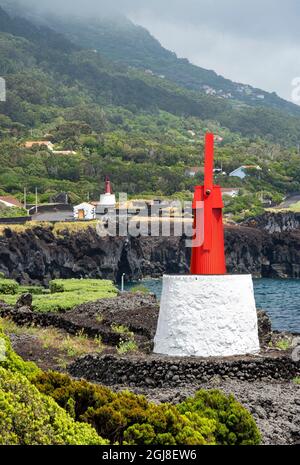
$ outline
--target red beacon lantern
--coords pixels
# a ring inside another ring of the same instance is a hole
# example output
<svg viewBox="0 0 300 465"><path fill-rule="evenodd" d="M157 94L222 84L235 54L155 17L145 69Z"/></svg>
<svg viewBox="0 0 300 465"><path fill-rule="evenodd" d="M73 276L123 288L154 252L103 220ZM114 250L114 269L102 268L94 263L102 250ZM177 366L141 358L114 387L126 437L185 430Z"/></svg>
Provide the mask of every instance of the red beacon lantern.
<svg viewBox="0 0 300 465"><path fill-rule="evenodd" d="M106 176L105 181L105 194L112 194L112 189L110 180L108 176Z"/></svg>
<svg viewBox="0 0 300 465"><path fill-rule="evenodd" d="M205 163L204 186L196 186L195 190L193 203L194 219L194 228L195 234L194 239L195 243L192 247L191 268L191 274L196 275L222 275L226 274L226 267L224 241L224 231L222 210L224 207L222 196L221 187L213 184L214 148L214 134L208 133L205 139Z"/></svg>

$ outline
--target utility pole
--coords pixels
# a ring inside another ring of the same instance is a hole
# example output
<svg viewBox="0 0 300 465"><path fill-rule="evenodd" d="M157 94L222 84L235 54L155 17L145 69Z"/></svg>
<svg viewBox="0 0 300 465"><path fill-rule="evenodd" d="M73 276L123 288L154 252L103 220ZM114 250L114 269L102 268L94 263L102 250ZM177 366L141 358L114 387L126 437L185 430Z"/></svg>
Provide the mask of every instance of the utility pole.
<svg viewBox="0 0 300 465"><path fill-rule="evenodd" d="M123 294L124 290L124 285L125 277L125 273L123 273L121 279L121 291Z"/></svg>
<svg viewBox="0 0 300 465"><path fill-rule="evenodd" d="M38 190L36 186L35 191L35 212L38 213Z"/></svg>
<svg viewBox="0 0 300 465"><path fill-rule="evenodd" d="M27 205L27 191L25 186L24 188L24 209L26 209Z"/></svg>

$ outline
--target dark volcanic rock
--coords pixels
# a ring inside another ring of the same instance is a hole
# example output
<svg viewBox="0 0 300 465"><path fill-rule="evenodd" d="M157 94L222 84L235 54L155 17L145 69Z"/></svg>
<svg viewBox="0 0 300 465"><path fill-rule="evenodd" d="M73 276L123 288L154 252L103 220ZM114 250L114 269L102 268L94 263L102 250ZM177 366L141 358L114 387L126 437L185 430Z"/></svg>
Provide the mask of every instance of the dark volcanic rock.
<svg viewBox="0 0 300 465"><path fill-rule="evenodd" d="M118 281L124 272L127 280L136 280L147 276L158 277L165 273L185 274L189 272L190 249L186 248L185 237L99 237L95 229L91 227L76 233L65 231L58 236L54 234L51 228L36 227L19 234L7 229L0 239L0 272L22 283L47 283L54 278L105 278ZM227 226L225 230L226 253L228 273L250 273L258 277L300 277L300 229L270 234L263 228L253 228L242 226Z"/></svg>
<svg viewBox="0 0 300 465"><path fill-rule="evenodd" d="M258 321L258 332L260 344L262 346L267 346L271 340L272 338L272 326L271 321L269 317L265 311L259 310L257 311Z"/></svg>
<svg viewBox="0 0 300 465"><path fill-rule="evenodd" d="M32 294L28 293L24 293L26 294L22 294L19 299L18 299L16 304L16 308L26 307L30 309L31 309L33 299Z"/></svg>
<svg viewBox="0 0 300 465"><path fill-rule="evenodd" d="M275 213L267 212L260 216L253 218L251 218L243 222L243 225L254 228L262 229L266 231L271 234L275 233L279 233L296 230L300 228L300 213L288 212L281 212Z"/></svg>

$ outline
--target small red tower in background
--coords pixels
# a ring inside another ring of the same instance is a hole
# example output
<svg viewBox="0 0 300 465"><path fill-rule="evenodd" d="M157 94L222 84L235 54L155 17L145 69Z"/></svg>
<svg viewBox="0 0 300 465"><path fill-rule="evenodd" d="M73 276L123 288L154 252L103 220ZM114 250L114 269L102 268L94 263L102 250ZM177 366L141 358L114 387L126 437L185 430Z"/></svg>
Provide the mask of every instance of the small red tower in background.
<svg viewBox="0 0 300 465"><path fill-rule="evenodd" d="M106 176L105 181L105 194L112 194L112 189L110 180L108 176Z"/></svg>
<svg viewBox="0 0 300 465"><path fill-rule="evenodd" d="M224 231L222 210L224 206L222 198L221 187L213 185L214 147L214 134L207 133L205 140L205 163L204 186L196 186L193 203L193 210L195 214L194 221L194 229L198 238L203 237L203 244L192 247L191 270L191 274L198 275L221 275L226 274L226 267L224 243ZM200 212L201 208L205 211Z"/></svg>

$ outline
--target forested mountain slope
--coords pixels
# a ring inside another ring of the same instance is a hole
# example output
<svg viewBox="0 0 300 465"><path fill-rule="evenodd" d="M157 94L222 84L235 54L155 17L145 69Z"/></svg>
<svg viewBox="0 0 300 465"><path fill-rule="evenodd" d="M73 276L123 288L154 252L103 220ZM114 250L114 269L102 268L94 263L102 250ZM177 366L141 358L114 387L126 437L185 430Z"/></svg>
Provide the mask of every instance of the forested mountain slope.
<svg viewBox="0 0 300 465"><path fill-rule="evenodd" d="M207 130L213 131L223 138L216 151L216 164L222 164L223 170L228 173L242 164L260 165L263 170L253 173L244 182L221 175L217 181L226 186L241 187L241 199L229 210L236 214L241 210L248 210L248 214L261 209L261 198L281 199L285 193L300 190L298 143L300 139L300 118L272 108L250 106L243 103L201 93L144 71L116 61L112 52L111 59L84 44L76 44L62 34L23 18L8 15L0 8L0 75L7 80L7 102L0 102L0 195L13 194L21 198L24 187L27 188L29 202L37 186L40 201L48 201L50 195L63 191L68 192L73 202L98 197L103 188L103 177L109 174L116 189L134 196L155 195L190 198L194 184L201 181L200 175L193 179L186 175L187 168L201 165L203 153L203 136ZM73 150L77 154L59 155L43 149L24 149L26 139L51 139L56 149Z"/></svg>

